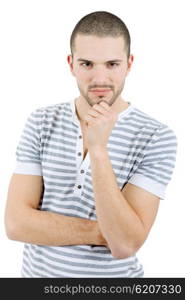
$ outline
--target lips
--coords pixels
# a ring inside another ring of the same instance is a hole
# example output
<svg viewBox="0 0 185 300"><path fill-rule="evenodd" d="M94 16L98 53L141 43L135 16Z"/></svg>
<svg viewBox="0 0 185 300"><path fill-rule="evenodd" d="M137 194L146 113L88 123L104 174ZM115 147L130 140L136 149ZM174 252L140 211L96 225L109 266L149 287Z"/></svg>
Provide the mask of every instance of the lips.
<svg viewBox="0 0 185 300"><path fill-rule="evenodd" d="M98 94L103 94L107 93L111 91L111 89L94 89L90 90L91 93Z"/></svg>
<svg viewBox="0 0 185 300"><path fill-rule="evenodd" d="M90 90L93 92L106 92L111 90L109 89L98 89L94 90Z"/></svg>

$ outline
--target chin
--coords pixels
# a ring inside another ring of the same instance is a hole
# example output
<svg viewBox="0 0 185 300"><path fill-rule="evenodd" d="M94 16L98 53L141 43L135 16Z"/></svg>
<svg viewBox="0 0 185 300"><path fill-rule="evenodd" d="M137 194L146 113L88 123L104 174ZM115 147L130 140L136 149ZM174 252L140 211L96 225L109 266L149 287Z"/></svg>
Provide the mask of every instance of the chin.
<svg viewBox="0 0 185 300"><path fill-rule="evenodd" d="M108 104L112 102L112 99L109 99L103 96L98 96L97 98L92 100L94 102L98 103L98 104L103 101L107 103Z"/></svg>
<svg viewBox="0 0 185 300"><path fill-rule="evenodd" d="M111 103L110 102L105 100L106 99L101 99L96 103L101 104L99 103L104 102L110 106L111 106Z"/></svg>

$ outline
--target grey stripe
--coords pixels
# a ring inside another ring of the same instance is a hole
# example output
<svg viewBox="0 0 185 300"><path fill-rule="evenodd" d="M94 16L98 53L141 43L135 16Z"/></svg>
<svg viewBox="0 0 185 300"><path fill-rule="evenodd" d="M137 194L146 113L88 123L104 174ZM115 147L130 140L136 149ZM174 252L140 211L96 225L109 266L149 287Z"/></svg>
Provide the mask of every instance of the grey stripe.
<svg viewBox="0 0 185 300"><path fill-rule="evenodd" d="M174 143L170 143L168 144L163 144L155 146L153 145L146 146L145 150L151 151L152 149L152 151L157 149L157 150L161 148L162 149L166 149L164 148L168 149L172 148L172 150L170 150L170 152L167 150L166 150L161 153L176 153L175 147L176 149L176 144ZM156 154L156 152L153 153Z"/></svg>
<svg viewBox="0 0 185 300"><path fill-rule="evenodd" d="M53 195L51 194L47 195L45 195L44 198L46 199L48 199L44 202L46 206L48 204L52 203L51 204L55 201L54 203L58 203L58 201L61 202L61 201L64 202L69 201L67 202L73 201L74 203L77 202L75 203L80 203L86 207L88 207L90 209L94 209L94 205L92 205L86 200L81 199L73 197L69 197L65 198L62 196L63 197L59 197L55 196L55 200L54 201L53 199ZM53 201L46 201L50 199Z"/></svg>
<svg viewBox="0 0 185 300"><path fill-rule="evenodd" d="M68 150L66 149L67 148L62 146L56 145L58 146L55 145L53 146L46 142L45 144L44 142L44 146L47 147L48 147L49 150L54 149L56 150L57 147L57 150L64 151ZM71 148L72 149L69 149L71 153L75 153L75 150ZM49 152L45 151L43 152L46 154ZM68 156L70 157L74 159L74 157L72 156Z"/></svg>
<svg viewBox="0 0 185 300"><path fill-rule="evenodd" d="M157 157L157 161L158 159L162 159L166 158L171 159L173 157L174 160L174 157L172 156L168 156L167 154L175 154L176 152L175 150L171 150L169 151L163 151L150 153L150 151L147 155L147 157L154 156L152 157Z"/></svg>
<svg viewBox="0 0 185 300"><path fill-rule="evenodd" d="M32 145L32 149L29 145L30 144L28 144L21 142L17 148L16 151L17 156L18 155L22 155L23 153L26 157L27 153L31 154L31 158L32 157L37 153L39 153L36 149L34 145Z"/></svg>
<svg viewBox="0 0 185 300"><path fill-rule="evenodd" d="M30 159L26 159L28 160L22 159L22 156L20 160L19 156L17 156L17 161L22 163L26 163L24 164L29 163L34 163L40 165L40 160L36 160L32 158L29 160Z"/></svg>
<svg viewBox="0 0 185 300"><path fill-rule="evenodd" d="M62 138L58 139L60 138L50 138L50 142L48 145L46 142L44 143L47 147L47 145L50 146L50 143L53 142L60 144L61 143L63 145L67 145L69 150L73 152L73 147L77 145L73 142L72 142L65 140ZM72 146L72 148L68 147L71 146Z"/></svg>
<svg viewBox="0 0 185 300"><path fill-rule="evenodd" d="M62 158L66 159L66 156L61 154L62 153L57 153L46 151L44 151L43 154L50 156L48 157L53 157ZM65 162L63 159L62 164L64 166L76 168L76 163ZM51 160L49 159L48 161L48 158L43 157L42 161L45 162L53 162L52 158ZM76 159L72 156L70 156L69 159L73 158L71 159L75 160ZM56 161L58 165L58 162L62 163L60 161Z"/></svg>
<svg viewBox="0 0 185 300"><path fill-rule="evenodd" d="M43 131L45 131L45 134L42 135L42 139L45 140L45 139L47 140L49 136L49 134L54 134L57 135L61 136L61 132L60 127L58 131L57 131L53 129L47 128L43 127ZM75 134L73 135L67 134L66 132L62 132L62 136L63 138L67 138L72 141L76 140L77 138ZM49 133L48 132L49 129Z"/></svg>
<svg viewBox="0 0 185 300"><path fill-rule="evenodd" d="M44 170L48 170L56 172L60 172L64 171L64 169L51 167L45 165L44 168ZM72 172L69 170L65 170L65 174L66 173L70 174Z"/></svg>
<svg viewBox="0 0 185 300"><path fill-rule="evenodd" d="M55 175L49 174L51 173L44 172L44 176L46 180L47 178L50 179L55 179L59 180L63 179L63 176ZM76 170L70 170L69 170L69 172L70 174L70 171L73 171L73 175Z"/></svg>

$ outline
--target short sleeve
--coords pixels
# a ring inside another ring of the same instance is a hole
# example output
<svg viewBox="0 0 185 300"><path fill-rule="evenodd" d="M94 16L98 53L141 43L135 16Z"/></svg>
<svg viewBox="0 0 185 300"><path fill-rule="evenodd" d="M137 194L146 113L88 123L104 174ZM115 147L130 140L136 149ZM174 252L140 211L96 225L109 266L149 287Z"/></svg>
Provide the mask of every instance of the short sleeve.
<svg viewBox="0 0 185 300"><path fill-rule="evenodd" d="M42 176L41 159L41 137L40 139L41 133L41 124L42 116L41 111L38 109L31 113L29 117L28 117L23 129L16 151L16 166L14 170L14 173L20 174L31 175L38 175Z"/></svg>
<svg viewBox="0 0 185 300"><path fill-rule="evenodd" d="M176 160L177 144L177 139L175 133L167 126L165 125L158 128L153 136L151 140L146 147L144 156L138 167L132 177L127 181L146 190L157 196L162 199L165 199L165 194L166 188L171 179L175 165Z"/></svg>

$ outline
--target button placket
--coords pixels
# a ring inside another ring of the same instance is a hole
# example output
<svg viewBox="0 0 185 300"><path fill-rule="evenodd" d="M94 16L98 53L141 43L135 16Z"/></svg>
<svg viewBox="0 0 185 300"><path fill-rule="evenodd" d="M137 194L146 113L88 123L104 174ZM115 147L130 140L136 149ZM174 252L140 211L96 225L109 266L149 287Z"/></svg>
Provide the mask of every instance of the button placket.
<svg viewBox="0 0 185 300"><path fill-rule="evenodd" d="M77 139L77 146L76 151L77 163L77 167L78 169L82 161L83 151L83 142L81 130L80 125L79 127Z"/></svg>
<svg viewBox="0 0 185 300"><path fill-rule="evenodd" d="M79 128L79 130L77 140L76 158L77 160L77 176L75 185L75 189L74 193L79 196L80 196L82 192L85 179L86 172L88 168L90 161L90 159L88 153L87 154L84 160L83 159L83 140L81 130L81 128Z"/></svg>
<svg viewBox="0 0 185 300"><path fill-rule="evenodd" d="M87 154L84 161L83 161L78 170L77 175L75 187L75 194L79 196L82 194L83 186L85 181L86 173L88 169L90 161L89 153L87 153Z"/></svg>

